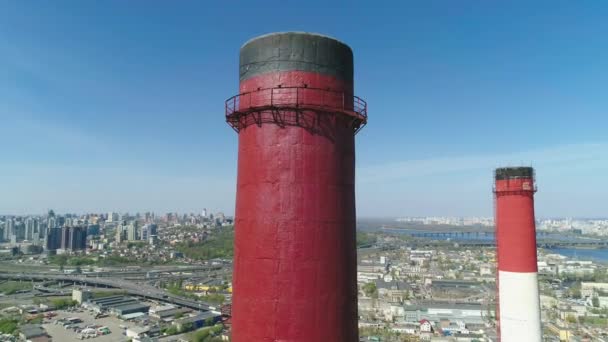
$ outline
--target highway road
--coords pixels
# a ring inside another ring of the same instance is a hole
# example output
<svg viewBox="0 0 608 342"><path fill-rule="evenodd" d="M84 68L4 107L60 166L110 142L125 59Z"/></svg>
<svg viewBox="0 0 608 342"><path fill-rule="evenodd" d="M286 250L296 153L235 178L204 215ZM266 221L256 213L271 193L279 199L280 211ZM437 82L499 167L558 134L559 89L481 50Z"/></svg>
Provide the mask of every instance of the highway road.
<svg viewBox="0 0 608 342"><path fill-rule="evenodd" d="M151 299L163 302L170 303L198 310L217 310L213 304L189 299L174 295L145 283L137 283L123 279L90 277L79 275L63 275L39 273L40 274L16 273L0 273L0 279L4 279L30 281L49 281L70 282L75 284L116 288L122 289L128 294L141 297L147 299Z"/></svg>

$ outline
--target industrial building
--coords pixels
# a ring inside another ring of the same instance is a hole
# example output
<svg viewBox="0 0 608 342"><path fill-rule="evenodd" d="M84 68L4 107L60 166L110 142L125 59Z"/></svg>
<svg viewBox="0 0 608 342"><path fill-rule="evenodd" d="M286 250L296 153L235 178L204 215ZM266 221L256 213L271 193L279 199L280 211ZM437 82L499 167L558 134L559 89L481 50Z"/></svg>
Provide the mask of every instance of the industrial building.
<svg viewBox="0 0 608 342"><path fill-rule="evenodd" d="M118 316L124 317L125 316L130 314L139 313L148 313L150 306L148 305L143 304L139 303L134 303L132 304L128 304L115 306L111 307L110 311Z"/></svg>
<svg viewBox="0 0 608 342"><path fill-rule="evenodd" d="M406 306L404 308L404 320L407 322L419 322L422 320L427 320L438 324L442 321L459 322L466 324L483 324L485 319L487 320L488 313L493 313L493 309L489 312L487 307L477 303L427 303L429 304Z"/></svg>
<svg viewBox="0 0 608 342"><path fill-rule="evenodd" d="M90 300L93 296L92 297L92 292L84 289L74 289L72 292L72 300L76 301L80 304L81 304Z"/></svg>
<svg viewBox="0 0 608 342"><path fill-rule="evenodd" d="M40 325L32 324L25 324L20 327L19 330L20 331L19 336L22 340L27 341L33 340L40 341L51 341L46 332Z"/></svg>
<svg viewBox="0 0 608 342"><path fill-rule="evenodd" d="M164 306L160 306L156 307L150 309L149 313L149 317L153 319L165 321L171 321L176 315L188 313L192 311L191 309L180 307L176 307L172 305L168 305Z"/></svg>
<svg viewBox="0 0 608 342"><path fill-rule="evenodd" d="M148 313L150 306L140 303L136 298L124 296L110 296L107 297L89 300L85 305L97 312L109 312L119 316L124 316L136 313Z"/></svg>

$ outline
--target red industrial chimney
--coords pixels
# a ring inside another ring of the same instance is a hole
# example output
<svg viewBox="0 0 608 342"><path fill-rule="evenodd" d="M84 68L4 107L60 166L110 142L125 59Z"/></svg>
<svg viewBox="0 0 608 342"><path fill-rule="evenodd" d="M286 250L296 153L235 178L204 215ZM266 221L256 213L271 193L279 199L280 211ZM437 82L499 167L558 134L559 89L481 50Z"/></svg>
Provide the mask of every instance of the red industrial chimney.
<svg viewBox="0 0 608 342"><path fill-rule="evenodd" d="M260 36L245 43L240 52L240 94L226 101L227 122L239 133L239 148L235 232L235 244L232 316L232 340L236 342L277 341L358 341L357 322L356 250L355 229L355 156L354 135L366 122L367 110L365 102L353 95L353 57L351 49L340 41L316 34L289 32Z"/></svg>
<svg viewBox="0 0 608 342"><path fill-rule="evenodd" d="M496 228L498 270L497 274L499 333L501 342L541 341L542 336L541 329L539 295L537 273L537 257L535 223L534 206L534 194L536 190L534 172L531 167L515 167L511 168L499 168L495 172Z"/></svg>

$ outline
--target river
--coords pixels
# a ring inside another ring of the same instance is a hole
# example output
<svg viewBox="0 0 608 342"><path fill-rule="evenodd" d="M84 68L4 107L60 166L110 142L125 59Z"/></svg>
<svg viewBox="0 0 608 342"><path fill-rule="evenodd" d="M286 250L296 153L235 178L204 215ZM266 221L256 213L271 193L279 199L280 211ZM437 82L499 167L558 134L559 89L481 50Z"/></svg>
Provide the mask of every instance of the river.
<svg viewBox="0 0 608 342"><path fill-rule="evenodd" d="M590 260L598 262L604 262L608 263L608 249L587 249L565 248L554 248L549 250L554 253L563 255L571 259L581 260L582 261L586 260Z"/></svg>

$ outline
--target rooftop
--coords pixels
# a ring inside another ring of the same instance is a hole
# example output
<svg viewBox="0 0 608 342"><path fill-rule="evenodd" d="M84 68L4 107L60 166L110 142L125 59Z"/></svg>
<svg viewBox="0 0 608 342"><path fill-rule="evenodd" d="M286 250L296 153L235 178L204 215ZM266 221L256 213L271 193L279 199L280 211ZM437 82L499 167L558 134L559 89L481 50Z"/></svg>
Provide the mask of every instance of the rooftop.
<svg viewBox="0 0 608 342"><path fill-rule="evenodd" d="M28 324L20 327L21 334L27 339L33 338L34 337L46 335L45 331L41 326L37 325Z"/></svg>

